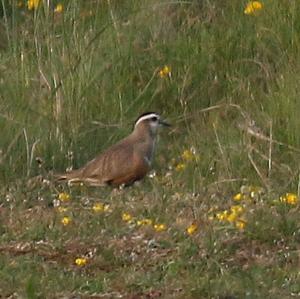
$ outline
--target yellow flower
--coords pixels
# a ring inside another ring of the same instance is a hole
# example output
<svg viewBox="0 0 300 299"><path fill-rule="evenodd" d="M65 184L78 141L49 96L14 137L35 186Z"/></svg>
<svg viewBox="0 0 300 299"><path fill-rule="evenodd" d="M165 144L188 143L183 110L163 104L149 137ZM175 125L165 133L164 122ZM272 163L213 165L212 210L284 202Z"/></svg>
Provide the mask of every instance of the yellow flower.
<svg viewBox="0 0 300 299"><path fill-rule="evenodd" d="M59 213L63 213L67 211L68 209L68 208L60 206L59 207L58 205L57 210Z"/></svg>
<svg viewBox="0 0 300 299"><path fill-rule="evenodd" d="M59 4L57 4L54 10L55 13L61 13L63 10L63 6L60 2Z"/></svg>
<svg viewBox="0 0 300 299"><path fill-rule="evenodd" d="M60 200L64 202L65 201L69 201L70 199L70 195L68 193L64 192L61 193L60 192L58 196L59 200Z"/></svg>
<svg viewBox="0 0 300 299"><path fill-rule="evenodd" d="M61 223L65 226L69 225L71 222L72 221L70 217L66 216L61 219Z"/></svg>
<svg viewBox="0 0 300 299"><path fill-rule="evenodd" d="M244 14L251 15L252 15L261 10L263 7L262 3L258 1L251 1L249 2L248 2L245 8L244 13Z"/></svg>
<svg viewBox="0 0 300 299"><path fill-rule="evenodd" d="M197 230L198 228L197 224L193 223L188 227L187 228L186 230L189 235L190 235L194 234Z"/></svg>
<svg viewBox="0 0 300 299"><path fill-rule="evenodd" d="M159 76L162 78L167 77L165 76L171 77L171 68L169 66L165 65L159 72Z"/></svg>
<svg viewBox="0 0 300 299"><path fill-rule="evenodd" d="M182 159L186 161L190 161L194 159L194 153L190 150L184 150L184 151L181 156Z"/></svg>
<svg viewBox="0 0 300 299"><path fill-rule="evenodd" d="M85 258L77 258L76 257L75 262L76 265L81 267L86 265L87 263L87 259Z"/></svg>
<svg viewBox="0 0 300 299"><path fill-rule="evenodd" d="M237 193L233 198L234 201L241 201L243 199L243 195L241 193Z"/></svg>
<svg viewBox="0 0 300 299"><path fill-rule="evenodd" d="M216 218L221 221L226 220L227 220L228 215L228 211L226 209L225 211L219 212L216 214Z"/></svg>
<svg viewBox="0 0 300 299"><path fill-rule="evenodd" d="M293 193L286 193L284 196L280 197L280 201L283 202L284 202L291 205L296 205L299 201L299 199L297 195Z"/></svg>
<svg viewBox="0 0 300 299"><path fill-rule="evenodd" d="M238 205L235 205L230 208L231 213L227 214L224 216L224 220L228 220L226 221L233 223L231 222L235 222L239 215L244 212L244 208L242 206Z"/></svg>
<svg viewBox="0 0 300 299"><path fill-rule="evenodd" d="M244 208L240 205L235 205L230 208L232 212L233 213L240 214L244 212Z"/></svg>
<svg viewBox="0 0 300 299"><path fill-rule="evenodd" d="M92 208L94 212L98 213L99 212L103 212L108 210L109 206L109 205L104 204L99 202L100 203L95 203Z"/></svg>
<svg viewBox="0 0 300 299"><path fill-rule="evenodd" d="M246 221L245 221L241 219L240 219L236 221L235 224L236 228L240 229L238 230L243 230L244 229L246 225Z"/></svg>
<svg viewBox="0 0 300 299"><path fill-rule="evenodd" d="M137 223L138 226L145 226L152 225L153 221L150 219L145 218L145 219L138 220Z"/></svg>
<svg viewBox="0 0 300 299"><path fill-rule="evenodd" d="M182 163L180 163L176 165L175 170L177 171L181 171L185 169L186 168L186 164Z"/></svg>
<svg viewBox="0 0 300 299"><path fill-rule="evenodd" d="M288 204L295 205L298 203L299 199L297 195L292 193L287 193L286 196L286 201Z"/></svg>
<svg viewBox="0 0 300 299"><path fill-rule="evenodd" d="M167 227L166 226L165 224L155 224L154 227L155 231L159 232L164 231L165 231Z"/></svg>
<svg viewBox="0 0 300 299"><path fill-rule="evenodd" d="M125 222L131 222L133 219L132 215L126 212L125 211L122 215L122 220Z"/></svg>
<svg viewBox="0 0 300 299"><path fill-rule="evenodd" d="M28 0L27 3L28 10L36 10L38 7L40 3L40 0Z"/></svg>
<svg viewBox="0 0 300 299"><path fill-rule="evenodd" d="M238 214L235 212L233 212L229 214L226 218L227 221L233 223L231 222L235 222L236 218L237 220Z"/></svg>

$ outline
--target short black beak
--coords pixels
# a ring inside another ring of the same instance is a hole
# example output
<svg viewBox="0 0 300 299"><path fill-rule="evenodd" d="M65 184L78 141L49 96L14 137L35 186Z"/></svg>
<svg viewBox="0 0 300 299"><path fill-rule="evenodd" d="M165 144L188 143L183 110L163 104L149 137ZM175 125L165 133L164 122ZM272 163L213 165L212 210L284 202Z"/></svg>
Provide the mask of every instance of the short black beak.
<svg viewBox="0 0 300 299"><path fill-rule="evenodd" d="M159 124L163 126L169 127L172 125L163 120L159 120Z"/></svg>

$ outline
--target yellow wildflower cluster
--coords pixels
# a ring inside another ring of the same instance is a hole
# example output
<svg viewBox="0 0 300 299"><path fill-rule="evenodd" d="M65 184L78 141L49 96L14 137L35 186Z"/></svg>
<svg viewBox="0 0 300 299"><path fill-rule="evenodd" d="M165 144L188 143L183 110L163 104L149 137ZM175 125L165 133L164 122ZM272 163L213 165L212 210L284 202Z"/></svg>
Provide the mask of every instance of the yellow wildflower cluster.
<svg viewBox="0 0 300 299"><path fill-rule="evenodd" d="M85 258L76 258L75 260L75 264L80 267L82 267L86 265L88 260Z"/></svg>
<svg viewBox="0 0 300 299"><path fill-rule="evenodd" d="M122 214L122 220L125 222L131 223L133 220L133 219L132 215L126 212L125 212L123 213Z"/></svg>
<svg viewBox="0 0 300 299"><path fill-rule="evenodd" d="M72 219L70 217L66 216L65 216L61 219L61 223L65 226L69 225L72 221Z"/></svg>
<svg viewBox="0 0 300 299"><path fill-rule="evenodd" d="M186 230L188 235L192 235L197 232L198 228L198 225L195 223L193 223L189 226L188 226Z"/></svg>
<svg viewBox="0 0 300 299"><path fill-rule="evenodd" d="M127 212L123 212L122 215L122 220L130 224L134 224L139 227L144 226L152 226L155 231L159 232L163 231L167 229L167 227L165 224L161 223L154 223L153 219L145 218L138 220L136 220L131 214Z"/></svg>
<svg viewBox="0 0 300 299"><path fill-rule="evenodd" d="M179 172L179 171L183 171L186 167L186 164L182 163L178 163L175 167L175 170Z"/></svg>
<svg viewBox="0 0 300 299"><path fill-rule="evenodd" d="M244 230L244 229L246 225L246 221L242 219L238 219L235 223L236 228L238 228L240 230Z"/></svg>
<svg viewBox="0 0 300 299"><path fill-rule="evenodd" d="M150 219L147 218L143 219L137 221L137 226L151 226L153 223L154 222Z"/></svg>
<svg viewBox="0 0 300 299"><path fill-rule="evenodd" d="M36 10L41 6L42 2L41 0L29 0L26 2L25 0L25 3L22 1L17 1L16 5L19 9L20 8L24 7L24 3L29 11ZM64 9L62 3L58 3L54 8L53 12L54 11L56 13L62 13Z"/></svg>
<svg viewBox="0 0 300 299"><path fill-rule="evenodd" d="M70 196L68 193L64 192L60 193L59 192L58 198L60 201L65 202L69 201L71 197Z"/></svg>
<svg viewBox="0 0 300 299"><path fill-rule="evenodd" d="M244 10L244 14L250 15L254 15L255 14L261 10L262 10L263 6L261 2L259 1L252 1L248 2Z"/></svg>
<svg viewBox="0 0 300 299"><path fill-rule="evenodd" d="M243 186L240 188L240 192L236 194L233 196L233 200L239 202L239 201L250 200L255 200L259 199L262 194L264 193L264 189L262 187L256 186Z"/></svg>
<svg viewBox="0 0 300 299"><path fill-rule="evenodd" d="M62 192L58 194L58 197L56 205L56 211L57 211L62 214L67 212L70 209L66 206L69 201L70 201L71 197L70 194L69 194L65 192ZM72 219L68 216L64 215L61 219L61 221L60 221L63 226L68 226L72 221Z"/></svg>
<svg viewBox="0 0 300 299"><path fill-rule="evenodd" d="M280 202L282 202L290 205L294 205L298 204L299 200L299 198L297 194L291 193L286 193L286 194L280 197Z"/></svg>
<svg viewBox="0 0 300 299"><path fill-rule="evenodd" d="M95 203L92 208L92 210L96 213L106 212L110 210L110 206L109 204L105 204L100 202L96 203Z"/></svg>
<svg viewBox="0 0 300 299"><path fill-rule="evenodd" d="M246 221L242 218L242 216L245 210L243 206L239 205L233 205L229 210L225 210L216 214L216 218L221 221L232 223L238 228L240 229L244 229L246 225Z"/></svg>
<svg viewBox="0 0 300 299"><path fill-rule="evenodd" d="M154 224L153 229L154 227L154 230L158 232L165 231L167 228L168 227L164 224L160 223L158 224Z"/></svg>
<svg viewBox="0 0 300 299"><path fill-rule="evenodd" d="M28 10L36 10L39 6L41 1L39 0L28 0L27 2L27 6Z"/></svg>
<svg viewBox="0 0 300 299"><path fill-rule="evenodd" d="M54 12L57 13L62 13L63 11L63 6L60 2L59 5L58 3L54 9Z"/></svg>
<svg viewBox="0 0 300 299"><path fill-rule="evenodd" d="M200 158L196 155L196 151L194 147L192 147L189 149L184 150L182 154L181 155L182 160L185 161L198 161L199 159Z"/></svg>
<svg viewBox="0 0 300 299"><path fill-rule="evenodd" d="M189 148L191 149L185 149L182 153L180 157L180 162L176 164L175 169L177 172L182 171L186 169L187 165L187 163L194 162L198 162L199 160L199 158L194 147Z"/></svg>
<svg viewBox="0 0 300 299"><path fill-rule="evenodd" d="M244 199L244 195L241 193L236 193L238 194L234 195L233 200L238 201L240 201Z"/></svg>
<svg viewBox="0 0 300 299"><path fill-rule="evenodd" d="M171 75L171 68L169 66L165 65L162 69L160 69L158 73L161 79L162 78L169 77L170 79Z"/></svg>

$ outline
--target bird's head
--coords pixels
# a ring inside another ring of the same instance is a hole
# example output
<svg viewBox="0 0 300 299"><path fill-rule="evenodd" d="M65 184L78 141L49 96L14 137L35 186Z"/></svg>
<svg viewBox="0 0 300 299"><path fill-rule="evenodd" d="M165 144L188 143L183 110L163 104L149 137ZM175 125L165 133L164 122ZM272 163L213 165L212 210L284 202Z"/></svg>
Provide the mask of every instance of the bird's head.
<svg viewBox="0 0 300 299"><path fill-rule="evenodd" d="M159 114L154 112L146 112L148 113L143 113L143 114L139 116L135 122L134 129L139 129L141 128L150 130L151 135L155 135L157 132L158 128L164 126L168 127L171 125L170 124L163 120Z"/></svg>

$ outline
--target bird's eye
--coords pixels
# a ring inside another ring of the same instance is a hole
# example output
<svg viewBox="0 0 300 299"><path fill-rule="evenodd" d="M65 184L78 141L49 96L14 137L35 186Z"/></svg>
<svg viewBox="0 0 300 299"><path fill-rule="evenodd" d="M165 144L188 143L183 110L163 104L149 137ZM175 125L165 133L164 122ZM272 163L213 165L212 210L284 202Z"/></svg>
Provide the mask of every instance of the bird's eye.
<svg viewBox="0 0 300 299"><path fill-rule="evenodd" d="M152 116L151 121L157 121L159 119L157 117L153 117Z"/></svg>

